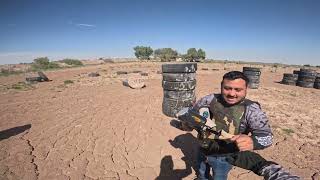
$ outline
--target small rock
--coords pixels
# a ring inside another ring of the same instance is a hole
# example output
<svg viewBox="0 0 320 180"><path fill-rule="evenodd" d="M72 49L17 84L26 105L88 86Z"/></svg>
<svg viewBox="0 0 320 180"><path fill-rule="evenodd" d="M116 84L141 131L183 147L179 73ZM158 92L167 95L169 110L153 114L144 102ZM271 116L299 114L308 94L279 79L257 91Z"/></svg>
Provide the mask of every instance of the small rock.
<svg viewBox="0 0 320 180"><path fill-rule="evenodd" d="M124 86L127 86L134 89L138 89L146 87L144 80L140 78L129 78L123 81L123 83Z"/></svg>
<svg viewBox="0 0 320 180"><path fill-rule="evenodd" d="M141 72L140 75L143 76L148 76L148 73L146 72Z"/></svg>
<svg viewBox="0 0 320 180"><path fill-rule="evenodd" d="M93 73L89 73L88 76L91 77L96 77L100 76L100 74L95 72L91 72Z"/></svg>
<svg viewBox="0 0 320 180"><path fill-rule="evenodd" d="M117 71L116 74L119 75L124 74L128 74L128 72L126 71Z"/></svg>

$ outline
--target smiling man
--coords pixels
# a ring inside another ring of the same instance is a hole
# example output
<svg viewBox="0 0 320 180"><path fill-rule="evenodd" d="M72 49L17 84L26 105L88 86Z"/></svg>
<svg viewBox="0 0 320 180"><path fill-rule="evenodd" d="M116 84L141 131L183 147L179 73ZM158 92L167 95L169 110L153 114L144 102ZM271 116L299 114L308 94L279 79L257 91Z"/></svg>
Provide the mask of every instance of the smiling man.
<svg viewBox="0 0 320 180"><path fill-rule="evenodd" d="M236 71L232 71L225 74L221 83L221 94L210 94L200 99L192 108L196 110L202 115L206 115L206 119L213 121L216 125L217 130L223 130L234 135L232 139L225 139L218 137L213 137L209 138L205 137L200 137L199 169L197 179L208 179L208 178L211 167L213 171L213 178L216 180L227 179L228 173L233 166L226 161L226 156L241 151L246 151L264 149L272 144L272 134L268 120L265 114L261 109L259 103L246 99L248 79L242 72Z"/></svg>

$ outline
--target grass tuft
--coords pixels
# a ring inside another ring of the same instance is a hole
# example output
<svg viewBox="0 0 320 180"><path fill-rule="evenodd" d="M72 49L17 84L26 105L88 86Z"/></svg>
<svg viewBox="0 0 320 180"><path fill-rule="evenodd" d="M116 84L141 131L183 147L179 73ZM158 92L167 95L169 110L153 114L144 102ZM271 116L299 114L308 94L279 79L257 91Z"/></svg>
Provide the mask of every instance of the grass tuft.
<svg viewBox="0 0 320 180"><path fill-rule="evenodd" d="M69 84L73 84L74 82L71 80L65 80L64 83L65 85Z"/></svg>

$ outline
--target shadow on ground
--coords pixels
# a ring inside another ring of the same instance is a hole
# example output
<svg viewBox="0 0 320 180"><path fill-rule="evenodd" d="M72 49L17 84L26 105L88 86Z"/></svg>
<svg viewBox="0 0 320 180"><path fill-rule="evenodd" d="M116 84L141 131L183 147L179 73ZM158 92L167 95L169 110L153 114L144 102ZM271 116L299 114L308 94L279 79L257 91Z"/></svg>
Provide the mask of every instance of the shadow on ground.
<svg viewBox="0 0 320 180"><path fill-rule="evenodd" d="M180 158L185 162L186 168L184 169L174 169L174 163L172 159L172 156L168 155L163 157L161 161L160 169L160 173L156 180L176 180L181 179L186 177L192 173L192 169L197 170L196 163L197 159L198 143L196 138L190 133L186 133L178 136L173 140L169 140L169 142L173 147L181 149L182 153L183 153L184 157Z"/></svg>
<svg viewBox="0 0 320 180"><path fill-rule="evenodd" d="M11 137L19 134L22 133L27 130L31 128L31 124L26 124L28 125L19 126L12 128L6 130L0 131L0 141L6 139L10 138Z"/></svg>

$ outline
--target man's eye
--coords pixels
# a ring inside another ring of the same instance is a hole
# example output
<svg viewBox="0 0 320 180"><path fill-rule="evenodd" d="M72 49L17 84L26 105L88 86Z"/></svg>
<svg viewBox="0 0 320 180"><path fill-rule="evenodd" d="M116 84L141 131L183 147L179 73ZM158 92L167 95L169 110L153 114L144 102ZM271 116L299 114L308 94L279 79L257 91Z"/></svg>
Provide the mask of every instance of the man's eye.
<svg viewBox="0 0 320 180"><path fill-rule="evenodd" d="M241 92L243 90L241 89L237 89L236 87L235 91L237 92Z"/></svg>

